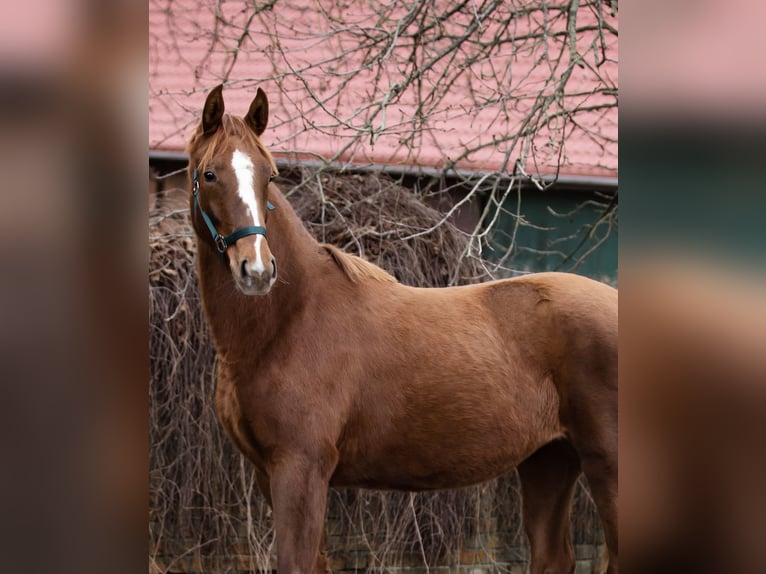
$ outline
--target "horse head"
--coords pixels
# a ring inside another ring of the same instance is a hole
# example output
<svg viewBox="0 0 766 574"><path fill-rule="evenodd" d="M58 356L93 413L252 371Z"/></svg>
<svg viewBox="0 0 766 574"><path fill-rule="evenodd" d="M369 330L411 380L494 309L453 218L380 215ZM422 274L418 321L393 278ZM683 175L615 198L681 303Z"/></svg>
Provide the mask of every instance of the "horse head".
<svg viewBox="0 0 766 574"><path fill-rule="evenodd" d="M224 113L222 86L218 85L206 98L201 121L191 139L187 150L189 154L189 174L192 188L191 205L194 228L199 240L218 251L222 262L227 265L238 289L246 295L266 295L277 279L277 262L268 245L267 227L269 212L273 207L268 200L270 180L278 173L273 158L260 139L268 120L268 99L259 87L245 117L239 117Z"/></svg>

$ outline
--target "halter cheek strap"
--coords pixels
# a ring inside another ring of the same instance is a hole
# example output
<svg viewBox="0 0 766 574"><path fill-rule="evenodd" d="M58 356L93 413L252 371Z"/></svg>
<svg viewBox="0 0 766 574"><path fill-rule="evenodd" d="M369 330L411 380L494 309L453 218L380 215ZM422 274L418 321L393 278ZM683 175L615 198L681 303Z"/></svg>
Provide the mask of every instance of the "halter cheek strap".
<svg viewBox="0 0 766 574"><path fill-rule="evenodd" d="M209 231L218 251L223 259L225 251L239 239L246 236L253 235L261 235L267 238L267 233L265 227L261 226L248 226L237 229L232 233L226 236L222 236L217 230L208 215L201 206L199 202L199 186L198 171L195 169L193 173L193 192L195 216L198 210L201 215ZM267 207L270 211L275 209L274 205L267 201Z"/></svg>

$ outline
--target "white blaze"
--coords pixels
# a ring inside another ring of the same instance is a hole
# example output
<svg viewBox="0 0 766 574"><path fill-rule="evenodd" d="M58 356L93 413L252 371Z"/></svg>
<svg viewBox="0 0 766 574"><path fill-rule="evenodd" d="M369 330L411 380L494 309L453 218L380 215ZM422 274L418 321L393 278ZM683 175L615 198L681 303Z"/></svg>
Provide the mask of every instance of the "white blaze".
<svg viewBox="0 0 766 574"><path fill-rule="evenodd" d="M244 153L239 150L235 150L232 156L232 165L238 184L238 193L248 210L255 226L263 226L256 200L254 186L254 167L251 159ZM265 269L261 256L260 247L263 240L263 236L259 234L258 235L247 237L240 240L242 241L254 237L256 258L250 267L254 272L263 272Z"/></svg>

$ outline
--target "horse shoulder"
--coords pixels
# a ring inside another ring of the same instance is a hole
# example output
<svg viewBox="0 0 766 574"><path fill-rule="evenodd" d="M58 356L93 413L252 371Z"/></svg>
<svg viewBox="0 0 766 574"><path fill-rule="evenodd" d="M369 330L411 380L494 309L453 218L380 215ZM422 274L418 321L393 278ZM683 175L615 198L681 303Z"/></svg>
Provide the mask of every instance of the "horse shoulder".
<svg viewBox="0 0 766 574"><path fill-rule="evenodd" d="M325 251L329 254L331 258L349 280L353 283L359 283L365 280L370 280L387 283L397 283L396 279L381 268L359 257L345 253L335 246L328 244L321 244Z"/></svg>

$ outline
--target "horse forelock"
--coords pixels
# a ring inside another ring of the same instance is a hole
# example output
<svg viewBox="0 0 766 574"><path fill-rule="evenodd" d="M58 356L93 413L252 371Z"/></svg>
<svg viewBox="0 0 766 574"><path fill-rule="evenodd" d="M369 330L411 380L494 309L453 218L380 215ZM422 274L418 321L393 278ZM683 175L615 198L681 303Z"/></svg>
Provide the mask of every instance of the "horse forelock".
<svg viewBox="0 0 766 574"><path fill-rule="evenodd" d="M212 135L205 135L201 122L197 127L187 146L187 152L190 156L200 154L195 168L201 170L212 163L214 158L225 149L230 139L236 137L244 144L248 153L258 152L267 160L274 175L278 175L279 171L272 155L260 138L252 131L243 118L229 114L224 114L221 127Z"/></svg>

